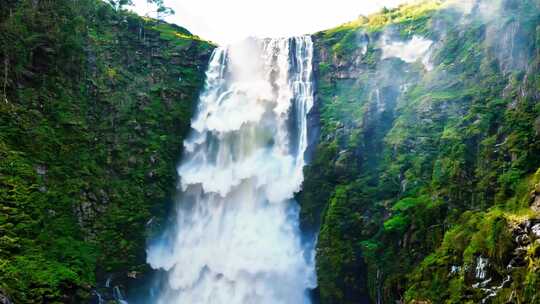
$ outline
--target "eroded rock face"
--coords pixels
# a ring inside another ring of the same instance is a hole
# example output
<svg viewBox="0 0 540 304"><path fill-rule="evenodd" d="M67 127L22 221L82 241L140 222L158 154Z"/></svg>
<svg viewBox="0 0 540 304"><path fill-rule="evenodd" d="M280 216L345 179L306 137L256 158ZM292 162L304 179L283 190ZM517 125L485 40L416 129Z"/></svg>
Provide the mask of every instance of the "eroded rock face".
<svg viewBox="0 0 540 304"><path fill-rule="evenodd" d="M506 268L510 271L515 268L524 267L528 266L528 261L529 257L527 255L530 249L535 243L540 242L540 219L530 219L523 222L515 228L514 228L513 232L515 248L512 256L509 263Z"/></svg>
<svg viewBox="0 0 540 304"><path fill-rule="evenodd" d="M520 247L525 247L529 246L537 240L540 239L540 218L533 218L523 222L515 228L514 227L513 233L515 240L516 245Z"/></svg>
<svg viewBox="0 0 540 304"><path fill-rule="evenodd" d="M531 231L534 236L536 239L536 240L540 239L540 223L539 223L535 224L535 225L531 227Z"/></svg>
<svg viewBox="0 0 540 304"><path fill-rule="evenodd" d="M512 229L513 245L513 249L509 251L510 255L503 259L509 261L507 265L502 265L495 260L480 256L477 257L472 267L465 267L467 281L473 289L479 290L483 296L481 303L489 303L490 299L496 297L502 289L511 285L514 279L513 275L516 270L527 267L531 258L529 254L531 246L534 246L535 242L540 242L540 219L527 219ZM450 275L455 273L459 266L452 266Z"/></svg>

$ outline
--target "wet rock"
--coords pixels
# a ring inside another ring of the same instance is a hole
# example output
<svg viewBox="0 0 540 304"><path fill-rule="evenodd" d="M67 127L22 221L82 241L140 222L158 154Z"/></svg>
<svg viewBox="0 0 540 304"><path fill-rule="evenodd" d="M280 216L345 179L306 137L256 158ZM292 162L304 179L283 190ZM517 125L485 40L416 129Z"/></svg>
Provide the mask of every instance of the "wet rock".
<svg viewBox="0 0 540 304"><path fill-rule="evenodd" d="M540 223L535 223L531 228L531 233L535 239L540 239Z"/></svg>
<svg viewBox="0 0 540 304"><path fill-rule="evenodd" d="M507 266L508 269L523 267L527 265L527 263L523 256L517 256L513 258Z"/></svg>
<svg viewBox="0 0 540 304"><path fill-rule="evenodd" d="M110 201L110 199L108 195L105 190L101 189L100 188L99 193L101 200L104 204L108 204Z"/></svg>
<svg viewBox="0 0 540 304"><path fill-rule="evenodd" d="M479 288L484 288L490 284L492 280L493 279L489 278L485 280L474 284L471 286L476 289Z"/></svg>
<svg viewBox="0 0 540 304"><path fill-rule="evenodd" d="M0 304L13 304L13 303L7 295L1 288L0 290Z"/></svg>
<svg viewBox="0 0 540 304"><path fill-rule="evenodd" d="M448 276L458 275L462 268L461 266L457 265L452 265Z"/></svg>
<svg viewBox="0 0 540 304"><path fill-rule="evenodd" d="M489 264L489 259L481 256L479 256L476 261L475 272L475 278L479 280L483 280L487 277Z"/></svg>
<svg viewBox="0 0 540 304"><path fill-rule="evenodd" d="M36 166L35 167L36 173L41 176L42 176L46 175L47 171L47 166L45 165L38 165Z"/></svg>
<svg viewBox="0 0 540 304"><path fill-rule="evenodd" d="M516 243L521 246L526 246L530 244L531 242L530 237L526 234L521 234L516 237Z"/></svg>

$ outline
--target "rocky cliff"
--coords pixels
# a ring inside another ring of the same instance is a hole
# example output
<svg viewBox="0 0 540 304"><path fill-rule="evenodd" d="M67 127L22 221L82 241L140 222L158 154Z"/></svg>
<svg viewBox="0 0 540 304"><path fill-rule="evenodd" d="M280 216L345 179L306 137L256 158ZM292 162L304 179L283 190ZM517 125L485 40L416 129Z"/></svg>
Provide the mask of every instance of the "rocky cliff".
<svg viewBox="0 0 540 304"><path fill-rule="evenodd" d="M169 207L176 180L175 166L180 154L182 140L188 129L194 103L204 80L204 72L213 46L180 27L115 10L99 0L22 1L3 1L0 6L0 197L0 292L16 303L82 303L92 297L92 289L109 278L111 288L118 285L120 291L131 280L143 278L148 268L145 263L145 242L147 234L158 227Z"/></svg>
<svg viewBox="0 0 540 304"><path fill-rule="evenodd" d="M538 241L538 190L540 159L540 84L539 80L540 48L540 2L505 0L501 1L427 1L381 12L314 35L317 57L318 104L321 132L313 161L307 168L303 192L300 196L304 228L321 227L317 251L318 295L322 303L540 303L538 292L540 288Z"/></svg>

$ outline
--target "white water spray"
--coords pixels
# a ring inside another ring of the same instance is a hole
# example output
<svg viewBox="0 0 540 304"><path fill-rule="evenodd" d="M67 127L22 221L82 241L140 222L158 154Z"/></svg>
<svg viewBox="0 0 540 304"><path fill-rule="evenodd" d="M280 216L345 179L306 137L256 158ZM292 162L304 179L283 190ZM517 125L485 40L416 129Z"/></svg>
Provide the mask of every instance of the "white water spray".
<svg viewBox="0 0 540 304"><path fill-rule="evenodd" d="M240 44L215 50L208 68L206 88L201 96L198 112L192 123L192 133L185 143L185 156L178 170L181 179L182 197L178 205L176 225L172 239L153 245L148 250L148 262L155 268L167 270L167 283L154 302L163 304L184 303L217 303L246 304L309 303L308 291L315 287L314 252L302 244L298 223L299 209L292 196L300 190L303 179L304 155L308 144L307 133L307 116L313 104L312 69L313 48L310 36L285 39L248 40Z"/></svg>

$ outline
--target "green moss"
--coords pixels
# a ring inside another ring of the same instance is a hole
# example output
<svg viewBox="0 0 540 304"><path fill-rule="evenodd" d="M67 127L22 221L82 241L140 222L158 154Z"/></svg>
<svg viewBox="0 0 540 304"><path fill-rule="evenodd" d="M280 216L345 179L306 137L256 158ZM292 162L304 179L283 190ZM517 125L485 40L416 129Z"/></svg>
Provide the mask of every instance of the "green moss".
<svg viewBox="0 0 540 304"><path fill-rule="evenodd" d="M406 217L402 215L396 215L384 222L384 230L387 232L398 232L403 233L406 229L409 223L407 217Z"/></svg>
<svg viewBox="0 0 540 304"><path fill-rule="evenodd" d="M514 249L512 233L512 226L528 217L526 210L520 213L509 213L496 209L486 212L467 212L463 214L457 224L445 234L444 240L436 252L425 258L415 272L409 276L410 287L406 293L406 300L419 299L429 300L435 302L461 303L466 300L466 294L476 292L464 279L467 270L475 265L476 257L481 256L488 258L495 272L504 273L508 257ZM461 270L455 273L450 273L451 266L459 266ZM524 280L518 271L513 280ZM528 297L523 294L519 297ZM444 288L448 285L452 288Z"/></svg>
<svg viewBox="0 0 540 304"><path fill-rule="evenodd" d="M115 12L106 4L94 0L38 2L23 0L0 6L0 62L7 63L8 78L0 74L0 83L7 83L0 104L0 235L0 287L17 303L83 303L96 282L108 273L115 273L119 284L125 283L127 271L137 271L141 277L147 269L145 258L146 224L153 216L155 224L163 221L176 180L175 168L183 138L187 132L195 100L204 79L203 72L213 46L192 35L184 29L122 11Z"/></svg>
<svg viewBox="0 0 540 304"><path fill-rule="evenodd" d="M317 72L319 109L322 130L314 161L306 170L305 188L300 197L303 220L313 216L321 220L321 240L317 260L325 262L318 270L322 303L332 303L331 295L339 296L342 302L350 301L343 297L349 289L389 303L404 298L410 301L428 300L434 303L477 303L483 298L482 292L472 287L471 274L463 269L471 266L479 255L488 257L501 277L506 275L505 268L515 246L511 235L513 227L536 215L528 209L540 159L540 139L535 128L539 114L535 98L538 85L535 76L540 69L536 42L527 41L527 37L537 37L538 14L529 12L540 9L533 0L507 5L501 20L487 21L481 19L459 22L463 17L459 11L450 7L451 1L428 1L384 11L314 35L319 65ZM419 64L408 64L396 59L381 60L380 36L389 33L405 40L415 35L437 41L430 57L434 69L426 72ZM511 58L500 58L501 45L492 39L493 35L507 35L507 25L517 21L520 25L516 38L528 47L531 52L521 58L528 61L527 70L512 67ZM516 301L534 301L521 287L529 276L531 282L536 282L530 271L517 270L511 274L514 282L501 290L494 303L508 299L515 289ZM351 257L356 249L366 266L344 283L330 269L337 269L341 276L349 278L350 258L344 263L337 262L341 257ZM452 266L461 267L459 272L451 273ZM343 198L337 199L337 193L346 193ZM338 230L344 225L348 231Z"/></svg>
<svg viewBox="0 0 540 304"><path fill-rule="evenodd" d="M402 199L395 204L392 208L392 210L404 212L405 211L415 208L423 207L428 204L429 200L430 199L426 196L422 196L417 198L415 197L409 197Z"/></svg>

